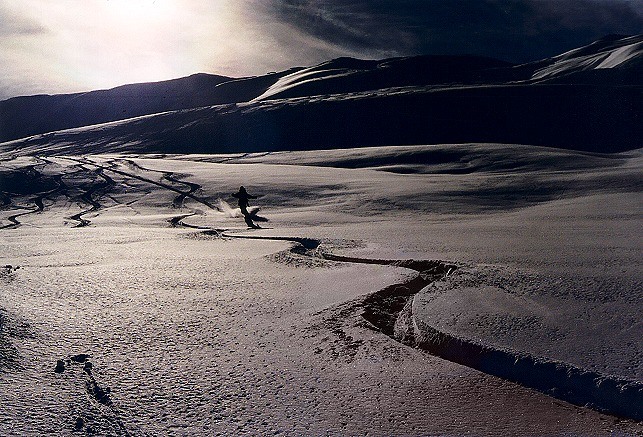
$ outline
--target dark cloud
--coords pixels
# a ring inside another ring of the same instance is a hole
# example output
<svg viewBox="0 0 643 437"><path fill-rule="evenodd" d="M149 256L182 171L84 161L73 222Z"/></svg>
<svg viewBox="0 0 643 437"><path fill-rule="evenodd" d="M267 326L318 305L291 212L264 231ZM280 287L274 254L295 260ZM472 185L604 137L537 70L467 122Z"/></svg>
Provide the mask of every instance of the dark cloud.
<svg viewBox="0 0 643 437"><path fill-rule="evenodd" d="M643 32L643 0L399 0L283 0L273 2L271 11L281 20L309 35L344 48L347 52L409 54L428 53L459 54L478 54L519 62L547 57L587 43L609 34L637 34Z"/></svg>

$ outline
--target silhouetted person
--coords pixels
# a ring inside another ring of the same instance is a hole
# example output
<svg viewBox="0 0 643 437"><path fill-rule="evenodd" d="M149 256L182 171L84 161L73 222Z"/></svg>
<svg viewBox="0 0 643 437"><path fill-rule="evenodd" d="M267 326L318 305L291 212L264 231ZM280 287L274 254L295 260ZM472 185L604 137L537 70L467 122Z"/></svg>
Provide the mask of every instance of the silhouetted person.
<svg viewBox="0 0 643 437"><path fill-rule="evenodd" d="M247 209L249 205L249 199L255 199L258 197L248 194L244 186L241 186L238 192L231 195L238 199L238 204L243 215L246 223L250 227L255 228L259 228L252 220L251 214L249 213Z"/></svg>

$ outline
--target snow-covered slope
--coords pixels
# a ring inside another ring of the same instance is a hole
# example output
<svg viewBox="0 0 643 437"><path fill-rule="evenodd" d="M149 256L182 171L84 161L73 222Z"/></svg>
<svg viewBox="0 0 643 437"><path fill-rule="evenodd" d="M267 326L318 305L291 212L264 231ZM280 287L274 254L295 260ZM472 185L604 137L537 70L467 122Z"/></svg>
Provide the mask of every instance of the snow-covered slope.
<svg viewBox="0 0 643 437"><path fill-rule="evenodd" d="M474 69L471 59L406 58L379 62L341 59L310 68L218 83L210 91L228 104L173 109L115 121L48 132L0 144L0 435L468 435L642 435L643 384L641 222L643 160L641 106L640 40L613 38L539 63L507 69L483 59ZM262 228L248 230L231 194L242 184L254 195L251 206ZM533 81L534 72L549 68L551 74Z"/></svg>
<svg viewBox="0 0 643 437"><path fill-rule="evenodd" d="M525 84L490 86L414 87L292 98L262 100L257 102L215 106L162 113L106 124L49 133L0 144L0 150L18 153L104 153L129 151L139 153L229 153L286 150L308 150L374 146L480 142L525 144L608 153L640 148L643 135L643 124L639 123L640 88L596 85Z"/></svg>
<svg viewBox="0 0 643 437"><path fill-rule="evenodd" d="M57 130L114 121L162 112L274 98L348 93L394 87L450 83L483 83L496 80L496 75L510 64L491 59L469 56L418 56L409 58L397 58L380 61L367 61L348 58L340 58L305 69L297 68L261 76L237 79L205 74L197 74L184 78L154 83L126 85L112 89L65 95L19 97L0 102L0 142Z"/></svg>
<svg viewBox="0 0 643 437"><path fill-rule="evenodd" d="M643 61L643 35L629 37L611 36L595 42L587 46L575 49L547 60L532 64L536 68L531 78L537 80L548 79L583 72L606 69L631 69L640 72Z"/></svg>
<svg viewBox="0 0 643 437"><path fill-rule="evenodd" d="M281 76L290 72L286 71L281 73L273 73L261 76L237 79L209 74L196 74L183 78L160 82L125 85L111 89L64 95L43 95L14 98L0 102L0 142L41 133L126 119L139 116L175 110L180 110L220 104L240 102L250 100L263 92Z"/></svg>
<svg viewBox="0 0 643 437"><path fill-rule="evenodd" d="M497 60L470 56L423 56L372 61L341 58L308 68L299 68L252 78L234 79L202 75L156 84L134 85L70 96L38 96L0 101L0 141L46 133L45 137L34 137L0 146L3 150L45 147L50 151L53 144L72 144L92 152L124 151L129 146L140 152L187 153L217 153L436 143L485 142L520 143L603 152L616 152L640 147L643 134L639 118L642 95L641 47L643 36L633 37L612 37L550 59L515 67ZM93 128L60 132L56 130L88 125ZM116 119L120 122L99 126L95 125Z"/></svg>
<svg viewBox="0 0 643 437"><path fill-rule="evenodd" d="M340 58L311 67L294 72L281 78L254 100L349 93L398 87L439 85L497 83L506 77L510 64L493 59L473 56L414 56L416 57L395 58L379 61L370 61L347 58Z"/></svg>
<svg viewBox="0 0 643 437"><path fill-rule="evenodd" d="M604 155L511 145L467 144L459 145L378 148L252 155L163 157L122 155L0 157L1 204L0 308L0 410L4 435L71 434L76 426L104 435L225 434L261 435L282 430L285 434L478 435L608 435L610 431L637 436L642 424L607 416L576 406L403 345L363 317L366 309L386 315L389 310L373 297L407 292L418 273L399 264L359 263L370 260L437 260L458 269L417 293L398 320L408 316L422 334L433 329L507 353L537 357L542 369L585 370L585 387L613 388L618 380L641 382L640 259L641 151ZM264 229L246 231L238 210L226 204L241 183L258 197L251 206L260 206ZM91 372L70 358L82 353L90 354ZM298 241L319 244L314 251L288 250ZM389 171L415 162L414 174ZM556 387L548 393L566 400L568 393ZM346 256L334 262L320 254ZM484 370L493 374L493 359ZM54 371L60 359L65 369Z"/></svg>

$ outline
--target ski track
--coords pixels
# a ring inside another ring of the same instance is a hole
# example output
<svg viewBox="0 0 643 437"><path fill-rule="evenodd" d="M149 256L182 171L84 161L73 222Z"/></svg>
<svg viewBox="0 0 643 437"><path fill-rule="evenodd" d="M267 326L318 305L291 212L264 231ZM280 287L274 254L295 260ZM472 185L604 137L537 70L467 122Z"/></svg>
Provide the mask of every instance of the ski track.
<svg viewBox="0 0 643 437"><path fill-rule="evenodd" d="M304 237L274 237L231 234L227 230L211 229L203 232L221 238L228 238L285 241L295 243L290 252L300 256L313 257L336 262L383 265L412 269L418 273L416 277L400 284L394 284L364 297L341 305L336 309L341 315L338 319L345 319L349 313L357 313L368 322L368 326L406 345L420 349L442 358L519 384L576 405L589 407L605 413L637 420L643 420L643 384L637 381L623 379L586 370L570 364L482 344L472 339L460 338L432 327L424 327L424 331L419 331L412 313L413 298L426 286L449 275L459 267L455 264L437 260L401 260L371 259L336 255L322 250L322 241ZM336 323L330 323L331 330L341 338L343 332ZM180 221L176 224L187 225Z"/></svg>
<svg viewBox="0 0 643 437"><path fill-rule="evenodd" d="M114 162L123 161L128 165L137 168L142 171L161 173L164 179L172 183L186 185L190 190L186 192L180 192L180 194L174 198L172 204L173 208L178 209L183 208L186 197L194 198L194 193L203 187L199 184L182 180L176 178L173 172L155 170L144 167L130 159L119 159ZM179 215L174 217L168 221L172 227L176 227L180 225L197 229L206 229L196 226L188 225L182 222L183 219L195 215L196 211L192 208L192 213ZM214 208L209 202L205 205Z"/></svg>
<svg viewBox="0 0 643 437"><path fill-rule="evenodd" d="M357 313L365 322L365 326L378 331L408 346L415 347L440 357L520 384L577 405L586 405L603 412L643 421L643 415L638 407L643 404L643 385L636 381L618 380L605 375L586 371L566 363L554 362L512 351L497 349L429 328L428 332L418 332L412 313L412 303L415 295L432 282L446 277L458 268L456 264L435 260L403 260L371 259L336 255L323 250L322 241L305 237L264 236L235 234L225 229L214 229L185 223L185 219L197 214L193 212L172 217L168 222L174 227L180 226L198 230L205 234L221 238L285 241L293 243L291 253L295 256L314 258L335 262L384 265L412 269L419 275L405 282L392 285L368 295L340 305L334 309L336 317L327 317L327 328L348 344L349 351L359 346L351 343L341 327L341 321ZM157 186L178 193L171 205L181 209L186 198L190 198L212 209L218 210L213 204L195 194L202 185L178 179L174 173L146 168L128 159L116 159L105 165L87 158L65 157L61 158L74 162L79 172L84 171L101 178L102 182L87 184L79 199L92 206L68 218L79 222L76 227L87 226L91 222L82 216L104 208L100 201L117 182L104 172L110 172ZM104 417L120 435L129 435L108 395L97 382L90 365L83 368L86 389L91 402L101 404ZM20 227L19 217L44 211L44 199L56 193L68 194L70 188L63 180L67 173L51 176L57 186L30 199L35 209L14 205L9 193L3 193L3 208L14 206L28 210L5 218L10 224L2 226L0 230ZM143 172L160 173L167 184L115 168L120 161ZM35 168L55 163L38 157L40 164L25 167L42 177L42 172ZM187 192L170 185L177 184L188 187Z"/></svg>
<svg viewBox="0 0 643 437"><path fill-rule="evenodd" d="M61 179L60 182L54 178L54 182L56 182L57 187L48 191L40 193L35 197L29 200L35 205L35 209L31 209L15 205L17 208L28 209L28 211L12 215L6 218L6 220L12 223L0 227L0 230L7 229L13 229L23 224L17 219L20 217L31 214L42 212L44 209L44 198L55 193L63 190L64 184ZM31 171L37 174L36 178L41 177L43 173L35 167L45 167L48 163L46 159L36 158L41 163L24 167L27 171ZM2 192L3 202L2 208L12 207L13 203L10 193Z"/></svg>
<svg viewBox="0 0 643 437"><path fill-rule="evenodd" d="M91 221L82 217L87 214L97 211L104 206L98 201L103 195L105 195L109 188L115 185L115 183L113 179L104 174L103 169L99 168L94 173L105 181L101 183L92 183L80 197L80 199L91 206L90 208L73 215L68 218L80 222L75 227L83 227L89 225ZM103 194L98 196L98 200L93 198L94 193L99 192L105 190Z"/></svg>
<svg viewBox="0 0 643 437"><path fill-rule="evenodd" d="M161 173L163 178L172 183L180 184L188 186L189 190L186 192L178 190L172 190L180 193L173 201L173 207L178 208L183 207L183 202L187 196L204 204L212 209L217 209L212 205L201 198L197 199L194 193L202 188L201 185L187 181L180 180L175 177L173 172L155 170L144 167L130 159L115 160L118 161L122 161L133 167L135 167L142 171ZM169 186L160 185L165 188L169 188Z"/></svg>
<svg viewBox="0 0 643 437"><path fill-rule="evenodd" d="M185 196L205 205L212 209L217 210L217 208L206 200L187 192L185 192L169 185L158 182L138 175L113 168L108 167L99 163L92 161L87 158L82 159L67 157L63 158L84 164L89 165L124 176L142 181L178 193L180 195L184 194Z"/></svg>
<svg viewBox="0 0 643 437"><path fill-rule="evenodd" d="M29 210L8 216L5 220L11 222L0 227L0 230L16 228L22 224L18 219L23 216L44 211L44 198L61 192L71 200L69 193L70 188L62 179L78 173L85 172L102 178L104 182L86 184L78 199L90 207L67 218L77 222L76 228L87 226L92 222L83 216L106 208L100 201L102 197L108 194L109 190L118 184L105 172L110 172L157 186L178 193L171 204L175 209L183 208L185 199L190 198L212 209L217 210L216 206L194 194L203 187L199 184L179 179L173 173L145 168L131 160L121 159L115 159L107 165L101 164L87 158L81 158L64 157L60 159L72 161L77 171L50 176L57 185L55 189L40 193L29 201L34 204L35 208L14 205L10 193L2 193L2 208L6 209L12 206ZM160 173L165 180L170 183L166 184L135 174L115 168L119 162L123 162L142 171ZM40 163L35 165L25 166L26 170L42 174L36 167L56 164L49 159L35 157ZM170 184L176 184L186 186L187 190L178 189ZM181 215L172 220L179 221L186 216ZM108 196L118 204L121 203L112 196ZM118 183L127 186L126 182ZM152 191L147 191L143 194L148 194ZM95 170L88 168L93 166ZM96 193L100 194L95 198Z"/></svg>

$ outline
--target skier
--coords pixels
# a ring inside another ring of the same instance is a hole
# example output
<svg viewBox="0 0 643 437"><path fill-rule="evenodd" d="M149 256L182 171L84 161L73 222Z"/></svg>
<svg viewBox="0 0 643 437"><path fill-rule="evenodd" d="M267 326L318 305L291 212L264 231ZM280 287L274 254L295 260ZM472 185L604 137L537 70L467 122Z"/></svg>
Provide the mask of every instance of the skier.
<svg viewBox="0 0 643 437"><path fill-rule="evenodd" d="M244 216L245 221L248 226L252 228L258 228L260 227L253 222L251 213L247 209L249 205L249 199L256 199L257 197L249 194L246 190L244 186L241 186L238 192L231 195L238 199L238 204L241 211Z"/></svg>

